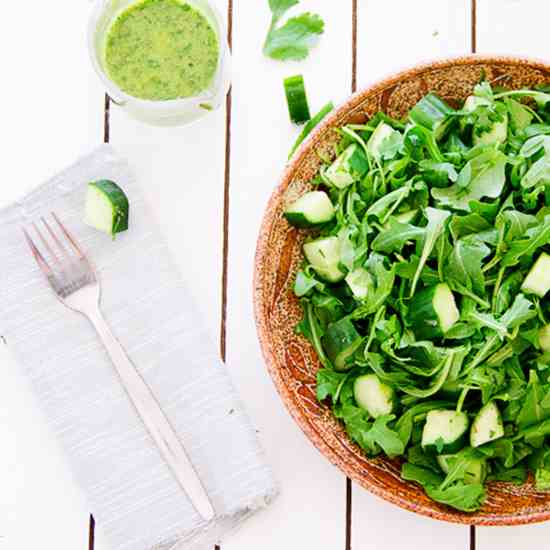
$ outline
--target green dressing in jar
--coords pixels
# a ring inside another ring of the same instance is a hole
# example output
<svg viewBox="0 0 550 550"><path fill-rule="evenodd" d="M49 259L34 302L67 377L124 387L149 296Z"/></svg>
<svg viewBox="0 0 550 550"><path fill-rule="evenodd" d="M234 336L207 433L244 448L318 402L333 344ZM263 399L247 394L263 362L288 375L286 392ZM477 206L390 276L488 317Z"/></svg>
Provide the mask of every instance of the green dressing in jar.
<svg viewBox="0 0 550 550"><path fill-rule="evenodd" d="M107 34L104 63L107 74L123 91L132 96L143 99L161 101L195 96L209 87L217 70L220 46L217 34L210 22L199 10L183 0L143 0L126 9L116 18Z"/></svg>

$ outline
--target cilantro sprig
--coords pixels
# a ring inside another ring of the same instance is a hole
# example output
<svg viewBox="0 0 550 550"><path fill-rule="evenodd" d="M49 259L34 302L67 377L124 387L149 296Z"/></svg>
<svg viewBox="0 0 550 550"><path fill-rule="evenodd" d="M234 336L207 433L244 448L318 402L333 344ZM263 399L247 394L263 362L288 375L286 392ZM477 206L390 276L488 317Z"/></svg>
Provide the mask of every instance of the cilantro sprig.
<svg viewBox="0 0 550 550"><path fill-rule="evenodd" d="M307 57L311 48L315 45L319 37L324 31L324 22L319 15L307 12L288 19L282 25L280 22L290 8L298 4L300 0L268 0L272 15L271 23L263 47L263 51L266 56L278 60L301 60Z"/></svg>

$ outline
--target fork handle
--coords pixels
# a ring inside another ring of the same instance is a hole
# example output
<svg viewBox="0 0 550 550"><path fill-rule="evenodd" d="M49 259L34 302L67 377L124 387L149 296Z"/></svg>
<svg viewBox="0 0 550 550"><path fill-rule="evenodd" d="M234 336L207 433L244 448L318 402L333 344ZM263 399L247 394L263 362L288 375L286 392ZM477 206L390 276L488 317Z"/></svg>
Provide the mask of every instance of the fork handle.
<svg viewBox="0 0 550 550"><path fill-rule="evenodd" d="M89 319L96 330L108 353L125 389L137 412L150 434L164 459L169 466L181 487L191 501L195 509L205 521L211 520L215 515L215 511L205 490L178 437L161 408L153 393L128 357L122 346L113 334L99 309L88 314Z"/></svg>

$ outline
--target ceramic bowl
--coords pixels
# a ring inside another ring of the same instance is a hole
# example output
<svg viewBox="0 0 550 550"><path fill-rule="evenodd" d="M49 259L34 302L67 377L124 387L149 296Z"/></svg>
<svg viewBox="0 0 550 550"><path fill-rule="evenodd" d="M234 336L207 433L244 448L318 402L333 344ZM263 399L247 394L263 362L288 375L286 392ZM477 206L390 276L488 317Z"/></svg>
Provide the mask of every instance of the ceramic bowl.
<svg viewBox="0 0 550 550"><path fill-rule="evenodd" d="M342 426L332 415L329 407L318 403L315 397L315 375L320 365L310 344L302 337L294 334L294 327L302 316L299 303L292 291L293 280L302 260L301 246L307 233L292 228L283 217L283 206L310 187L309 182L318 170L321 156L334 156L333 147L339 138L334 129L348 123L363 123L378 111L383 111L394 117L402 117L428 92L433 91L453 105L464 99L484 74L489 81L497 79L501 85L511 88L531 87L538 84L550 82L550 66L538 61L514 58L469 56L425 64L396 74L353 95L319 126L293 157L271 197L263 219L256 252L254 291L256 321L263 354L269 371L284 403L305 434L323 455L346 475L371 492L403 508L431 517L457 523L485 525L514 525L550 520L550 494L535 491L531 480L521 486L498 482L488 484L488 497L482 509L474 513L463 513L432 501L418 485L400 478L400 462L381 457L369 458L350 440Z"/></svg>

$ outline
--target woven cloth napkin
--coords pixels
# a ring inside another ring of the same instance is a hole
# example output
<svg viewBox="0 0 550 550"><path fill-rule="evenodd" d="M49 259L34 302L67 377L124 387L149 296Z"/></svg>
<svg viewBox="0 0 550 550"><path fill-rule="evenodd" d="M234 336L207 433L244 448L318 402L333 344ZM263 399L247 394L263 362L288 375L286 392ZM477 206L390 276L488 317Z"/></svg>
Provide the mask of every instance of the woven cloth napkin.
<svg viewBox="0 0 550 550"><path fill-rule="evenodd" d="M247 517L268 504L277 491L249 420L190 297L128 165L108 146L103 146L15 203L0 211L0 332L31 382L34 392L70 460L76 478L89 498L90 508L113 550L181 550L209 548ZM202 521L166 465L131 404L102 345L86 318L60 305L45 282L23 238L21 228L54 210L76 237L95 264L102 281L102 310L111 328L154 393L179 436L210 497L217 515L209 524ZM87 182L99 179L114 179L127 193L130 204L130 229L113 240L82 223Z"/></svg>

